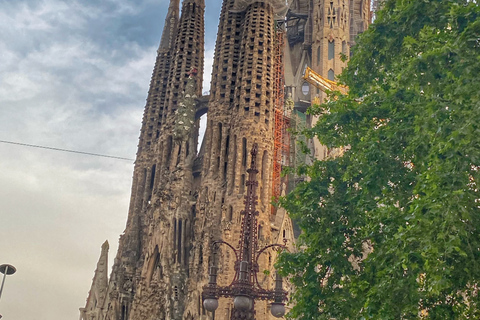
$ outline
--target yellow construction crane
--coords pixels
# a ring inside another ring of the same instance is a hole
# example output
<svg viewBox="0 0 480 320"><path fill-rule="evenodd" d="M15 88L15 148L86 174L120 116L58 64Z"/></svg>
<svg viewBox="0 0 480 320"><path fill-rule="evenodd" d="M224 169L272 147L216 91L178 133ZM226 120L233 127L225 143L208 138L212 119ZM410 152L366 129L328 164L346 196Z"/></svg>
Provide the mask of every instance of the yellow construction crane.
<svg viewBox="0 0 480 320"><path fill-rule="evenodd" d="M314 71L309 67L307 67L303 78L309 83L316 87L324 92L329 91L339 91L344 95L348 93L348 87L341 85L334 81L328 79L320 75Z"/></svg>
<svg viewBox="0 0 480 320"><path fill-rule="evenodd" d="M305 72L303 79L309 83L324 92L329 91L339 91L345 95L348 93L348 87L346 86L340 85L336 82L328 79L320 75L307 66ZM342 156L346 148L344 147L329 149L328 156L333 158L338 156ZM313 104L319 105L321 102L318 96L315 96L312 101Z"/></svg>

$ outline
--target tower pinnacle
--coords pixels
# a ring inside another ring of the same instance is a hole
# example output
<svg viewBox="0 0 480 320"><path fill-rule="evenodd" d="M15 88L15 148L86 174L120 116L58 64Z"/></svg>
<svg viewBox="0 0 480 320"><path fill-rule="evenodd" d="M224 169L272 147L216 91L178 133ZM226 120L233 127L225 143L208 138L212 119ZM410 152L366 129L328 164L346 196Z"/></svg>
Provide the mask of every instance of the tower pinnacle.
<svg viewBox="0 0 480 320"><path fill-rule="evenodd" d="M97 267L95 271L94 276L87 300L86 308L80 308L81 315L79 319L99 319L97 318L101 313L101 309L107 297L108 281L108 256L109 244L106 240L101 247L101 254L99 259L97 263Z"/></svg>
<svg viewBox="0 0 480 320"><path fill-rule="evenodd" d="M177 34L179 17L179 8L180 0L170 0L170 2L167 14L165 21L164 28L159 48L159 51L163 49L169 50L173 44L175 40Z"/></svg>

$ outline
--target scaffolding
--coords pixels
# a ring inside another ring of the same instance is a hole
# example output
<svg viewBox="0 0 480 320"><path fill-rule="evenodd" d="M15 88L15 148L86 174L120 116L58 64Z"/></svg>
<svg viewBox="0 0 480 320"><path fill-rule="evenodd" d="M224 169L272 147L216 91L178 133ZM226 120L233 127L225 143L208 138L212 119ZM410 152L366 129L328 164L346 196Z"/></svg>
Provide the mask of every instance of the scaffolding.
<svg viewBox="0 0 480 320"><path fill-rule="evenodd" d="M288 165L289 161L289 156L290 138L287 129L289 127L290 123L289 115L285 113L285 90L284 67L284 59L283 55L285 42L285 34L284 21L279 21L276 28L274 53L275 57L274 66L274 75L275 79L274 88L274 101L275 113L274 136L273 168L272 183L272 196L275 202L281 196L282 190L282 180L281 173L283 165ZM272 205L272 214L276 214L276 208Z"/></svg>

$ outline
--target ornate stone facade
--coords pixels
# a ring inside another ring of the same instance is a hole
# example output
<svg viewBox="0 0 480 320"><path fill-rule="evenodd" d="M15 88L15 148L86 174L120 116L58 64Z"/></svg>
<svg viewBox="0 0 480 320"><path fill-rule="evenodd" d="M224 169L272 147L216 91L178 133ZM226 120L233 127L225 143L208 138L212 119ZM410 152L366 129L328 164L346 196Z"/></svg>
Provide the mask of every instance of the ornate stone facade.
<svg viewBox="0 0 480 320"><path fill-rule="evenodd" d="M303 75L307 66L322 76L331 80L335 80L345 67L347 62L341 60L341 54L350 57L356 36L367 29L371 19L370 0L293 0L287 18L288 31L287 35L289 44L285 49L286 70L285 75L287 93L291 94L295 103L295 111L293 115L293 124L301 129L302 126L311 126L317 121L315 117L306 116L304 111L315 100L322 102L327 97L323 92L303 80ZM316 140L309 143L315 158L323 159L336 150L329 150Z"/></svg>
<svg viewBox="0 0 480 320"><path fill-rule="evenodd" d="M206 284L209 264L216 263L219 268L218 285L228 285L234 278L234 257L230 251L222 251L213 257L210 246L214 240L222 239L235 245L240 235L240 213L243 208L247 166L250 160L249 151L254 143L258 143L259 197L258 237L260 246L287 241L291 247L294 239L293 224L284 210L271 210L274 133L275 72L274 63L276 20L284 8L285 1L272 0L256 1L223 0L214 59L210 96L201 97L202 88L204 31L204 0L183 0L180 18L180 0L171 0L146 103L133 177L131 202L125 231L122 235L110 278L106 277L108 243L102 247L102 253L85 308L81 309L80 320L170 320L213 319L203 308L201 298L202 287ZM294 19L288 20L288 43L285 50L285 72L289 113L304 111L304 106L313 95L301 96L301 69L307 64L324 73L331 69L338 74L345 65L337 55L346 41L349 51L352 4L361 0L308 1L293 0L287 17L297 17L297 29L293 28ZM273 266L277 252L268 250L259 261L262 278L258 280L267 290L274 287ZM229 319L233 302L221 299L214 319ZM208 123L201 149L197 150L200 117L208 110ZM266 302L257 302L255 307L257 320L273 319ZM329 44L335 40L333 60L328 58ZM321 59L312 58L319 49ZM284 180L282 194L288 191Z"/></svg>

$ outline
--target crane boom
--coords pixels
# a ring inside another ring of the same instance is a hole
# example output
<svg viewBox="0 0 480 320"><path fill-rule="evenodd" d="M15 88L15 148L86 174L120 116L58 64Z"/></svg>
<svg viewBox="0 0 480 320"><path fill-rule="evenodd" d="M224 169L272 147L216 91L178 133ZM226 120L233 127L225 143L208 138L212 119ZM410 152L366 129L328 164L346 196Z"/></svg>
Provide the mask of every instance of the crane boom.
<svg viewBox="0 0 480 320"><path fill-rule="evenodd" d="M309 67L307 67L305 71L304 78L306 81L324 92L329 91L339 91L343 94L347 94L348 91L348 87L341 85L340 85L336 82L328 79L320 75L314 71Z"/></svg>

